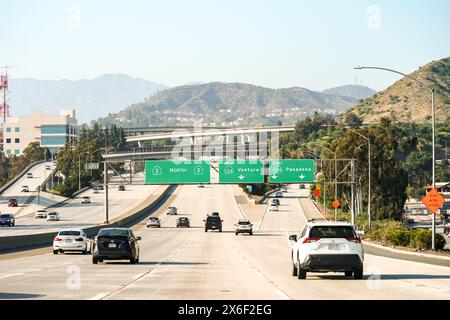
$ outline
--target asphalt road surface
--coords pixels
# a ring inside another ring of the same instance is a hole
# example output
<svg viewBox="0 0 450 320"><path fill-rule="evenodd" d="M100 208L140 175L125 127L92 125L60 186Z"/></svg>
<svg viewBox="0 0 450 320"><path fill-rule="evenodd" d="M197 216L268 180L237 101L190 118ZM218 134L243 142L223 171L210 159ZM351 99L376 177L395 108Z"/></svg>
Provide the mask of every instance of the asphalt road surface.
<svg viewBox="0 0 450 320"><path fill-rule="evenodd" d="M235 201L231 185L208 185L201 189L192 184L178 188L172 204L178 207L179 215L191 218L191 228L176 229L176 216L167 216L162 210L157 213L162 219L162 228L148 229L141 225L136 228L136 234L142 236L140 263L132 266L126 262L109 262L93 265L90 255L73 254L55 255L49 253L0 261L0 298L15 299L219 299L450 299L450 268L365 254L364 280L345 279L342 274L308 274L307 280L299 280L291 275L290 247L287 234L299 232L306 221L304 212L298 201L301 191L291 186L281 201L280 212L265 212L258 231L252 236L234 234L233 225L243 216ZM213 211L219 211L224 223L223 232L211 231L204 233L203 218Z"/></svg>

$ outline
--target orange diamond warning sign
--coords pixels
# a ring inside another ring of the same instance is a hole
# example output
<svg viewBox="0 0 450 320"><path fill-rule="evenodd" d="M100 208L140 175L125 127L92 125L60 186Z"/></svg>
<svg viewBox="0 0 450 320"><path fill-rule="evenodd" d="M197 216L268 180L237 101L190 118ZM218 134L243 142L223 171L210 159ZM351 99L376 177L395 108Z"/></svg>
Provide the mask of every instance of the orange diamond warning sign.
<svg viewBox="0 0 450 320"><path fill-rule="evenodd" d="M422 198L422 202L434 215L438 209L444 204L445 200L445 198L434 188L433 188Z"/></svg>
<svg viewBox="0 0 450 320"><path fill-rule="evenodd" d="M332 204L335 209L339 208L340 207L340 203L337 199L333 201Z"/></svg>
<svg viewBox="0 0 450 320"><path fill-rule="evenodd" d="M320 194L320 189L315 189L314 192L314 196L317 198Z"/></svg>

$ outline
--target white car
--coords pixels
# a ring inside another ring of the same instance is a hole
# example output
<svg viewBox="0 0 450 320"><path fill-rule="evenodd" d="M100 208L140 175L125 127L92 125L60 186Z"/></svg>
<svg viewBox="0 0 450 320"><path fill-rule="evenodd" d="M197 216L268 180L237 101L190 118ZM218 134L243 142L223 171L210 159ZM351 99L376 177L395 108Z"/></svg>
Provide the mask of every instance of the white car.
<svg viewBox="0 0 450 320"><path fill-rule="evenodd" d="M275 197L280 198L284 197L283 196L283 192L279 191L277 192L276 193Z"/></svg>
<svg viewBox="0 0 450 320"><path fill-rule="evenodd" d="M22 186L21 188L21 192L29 192L29 187L27 186Z"/></svg>
<svg viewBox="0 0 450 320"><path fill-rule="evenodd" d="M352 224L345 222L322 222L310 221L306 225L301 235L293 235L289 236L290 240L295 241L292 248L292 258L293 268L292 275L298 277L298 279L306 279L307 272L344 272L345 276L349 277L353 275L355 279L362 279L363 273L364 251L360 240Z"/></svg>
<svg viewBox="0 0 450 320"><path fill-rule="evenodd" d="M177 215L177 208L175 207L168 207L167 210L167 215Z"/></svg>
<svg viewBox="0 0 450 320"><path fill-rule="evenodd" d="M47 218L47 211L44 209L40 209L36 211L35 215L35 219L44 218L44 219Z"/></svg>
<svg viewBox="0 0 450 320"><path fill-rule="evenodd" d="M161 227L160 220L158 217L149 217L146 224L148 229L150 227L155 227L159 228Z"/></svg>
<svg viewBox="0 0 450 320"><path fill-rule="evenodd" d="M90 204L91 202L90 197L86 196L83 196L82 199L81 204Z"/></svg>
<svg viewBox="0 0 450 320"><path fill-rule="evenodd" d="M49 212L47 215L47 221L60 221L60 217L58 212L52 211L54 212Z"/></svg>
<svg viewBox="0 0 450 320"><path fill-rule="evenodd" d="M33 174L31 172L27 172L29 173L26 173L26 177L29 178L33 178Z"/></svg>
<svg viewBox="0 0 450 320"><path fill-rule="evenodd" d="M269 211L278 211L278 205L275 203L271 203L269 206Z"/></svg>
<svg viewBox="0 0 450 320"><path fill-rule="evenodd" d="M253 232L252 227L253 227L252 223L248 220L244 219L246 220L239 220L237 224L235 224L235 235L237 235L240 233L247 233L251 235L253 234Z"/></svg>
<svg viewBox="0 0 450 320"><path fill-rule="evenodd" d="M62 230L58 233L54 239L53 244L53 254L63 253L67 251L79 251L85 254L88 252L91 252L91 241L89 237L85 234L83 230L75 229L70 229L66 230Z"/></svg>

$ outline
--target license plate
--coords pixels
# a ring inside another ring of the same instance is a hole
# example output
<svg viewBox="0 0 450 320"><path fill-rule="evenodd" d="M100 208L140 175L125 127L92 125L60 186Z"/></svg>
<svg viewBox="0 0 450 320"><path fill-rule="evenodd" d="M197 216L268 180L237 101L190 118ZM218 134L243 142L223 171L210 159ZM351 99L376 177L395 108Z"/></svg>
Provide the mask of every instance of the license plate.
<svg viewBox="0 0 450 320"><path fill-rule="evenodd" d="M328 249L331 250L339 250L339 246L336 244L328 244Z"/></svg>
<svg viewBox="0 0 450 320"><path fill-rule="evenodd" d="M70 239L66 239L65 241L66 243L70 243L73 241Z"/></svg>
<svg viewBox="0 0 450 320"><path fill-rule="evenodd" d="M109 243L108 246L110 248L116 248L116 244L114 243Z"/></svg>

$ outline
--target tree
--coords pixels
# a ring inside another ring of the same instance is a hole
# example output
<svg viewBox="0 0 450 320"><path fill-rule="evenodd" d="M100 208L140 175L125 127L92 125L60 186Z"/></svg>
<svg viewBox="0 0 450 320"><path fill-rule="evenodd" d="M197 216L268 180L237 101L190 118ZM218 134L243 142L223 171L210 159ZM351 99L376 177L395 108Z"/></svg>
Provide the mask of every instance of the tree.
<svg viewBox="0 0 450 320"><path fill-rule="evenodd" d="M406 198L406 190L408 179L406 171L402 167L400 162L396 157L398 146L397 138L395 134L395 127L390 120L383 118L379 124L367 127L357 130L362 134L369 137L371 142L371 191L372 197L371 202L372 214L375 218L380 219L392 218L400 220L402 216L403 208ZM352 158L356 160L355 169L355 174L357 178L357 183L362 186L362 193L364 201L364 205L367 206L368 178L368 144L366 140L348 129L343 135L335 139L329 148L337 153L337 158ZM334 180L334 171L327 169L331 162L324 166L323 173L328 181ZM349 186L342 184L342 188L349 198L350 193Z"/></svg>
<svg viewBox="0 0 450 320"><path fill-rule="evenodd" d="M362 119L357 115L353 113L349 113L345 116L344 123L346 125L355 128L359 128L362 124Z"/></svg>

